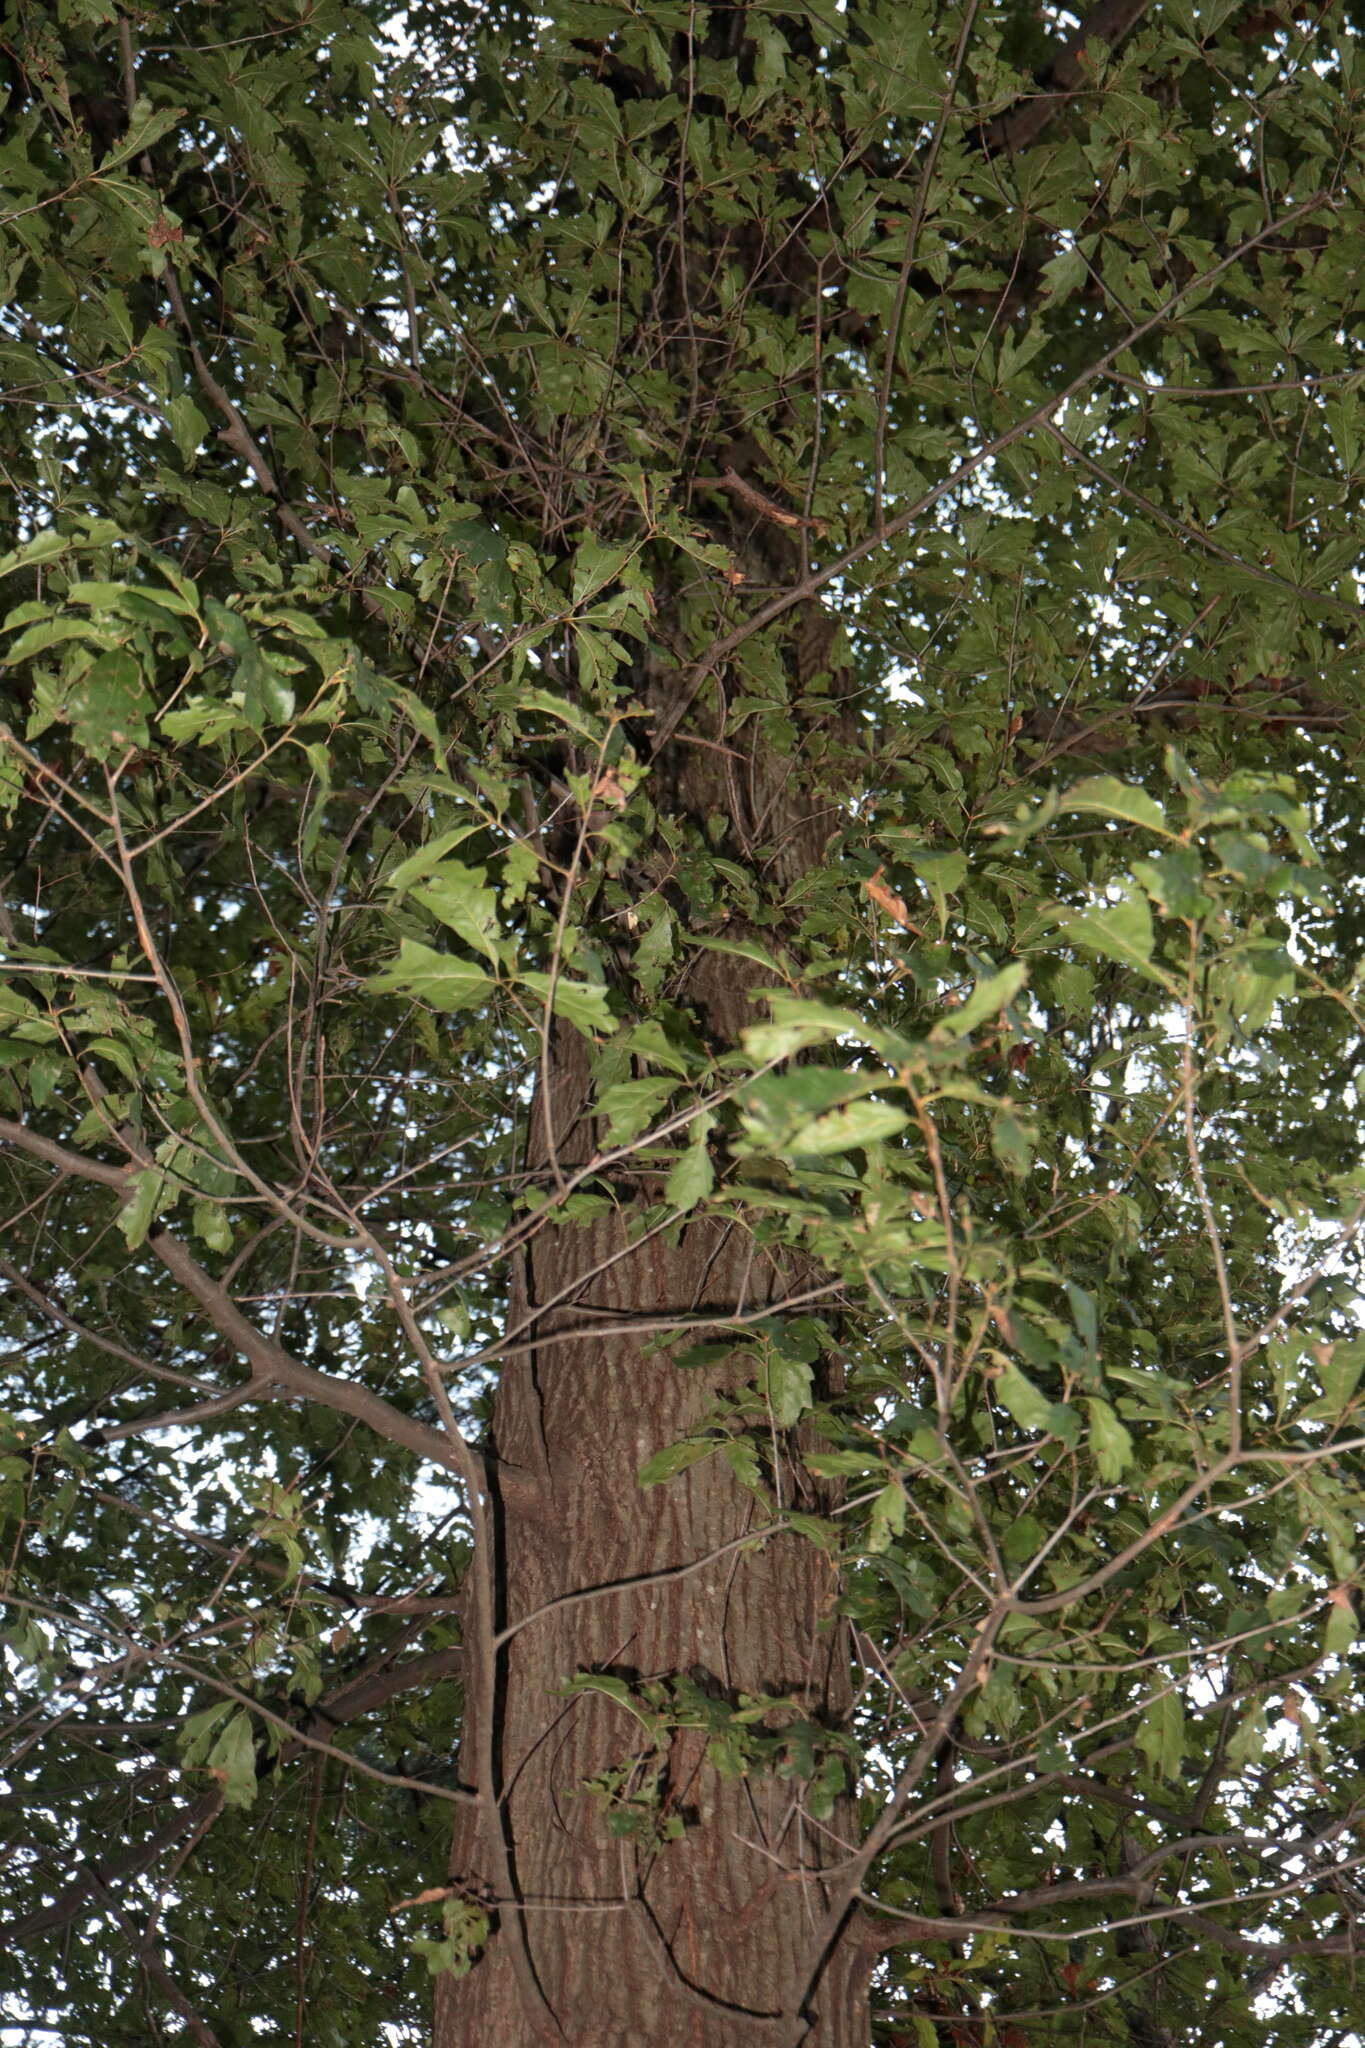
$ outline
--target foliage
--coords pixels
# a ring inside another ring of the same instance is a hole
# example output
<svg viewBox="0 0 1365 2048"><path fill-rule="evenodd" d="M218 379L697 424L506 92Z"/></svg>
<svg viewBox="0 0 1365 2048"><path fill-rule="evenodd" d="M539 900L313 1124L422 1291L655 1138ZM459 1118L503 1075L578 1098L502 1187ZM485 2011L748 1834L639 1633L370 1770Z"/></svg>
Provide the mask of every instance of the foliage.
<svg viewBox="0 0 1365 2048"><path fill-rule="evenodd" d="M685 1674L622 1707L622 1771L593 1792L614 1831L668 1853L655 1756L676 1729L700 1730L728 1771L780 1770L816 1819L854 1782L865 1829L860 1889L880 1916L877 2041L1306 2044L1350 2025L1365 1718L1358 1671L1361 1384L1359 612L1362 48L1355 12L1163 0L1059 70L1057 9L676 5L371 9L323 0L185 10L11 0L5 26L3 464L13 501L4 576L0 1065L7 1391L0 1476L6 1630L7 2021L109 2048L200 2026L213 2041L423 2039L431 1972L472 1963L489 1919L444 1886L460 1702L458 1600L474 1546L468 1495L520 1249L648 1187L642 1229L723 1215L819 1277L791 1312L655 1333L680 1370L742 1355L748 1385L638 1475L658 1487L712 1457L839 1572L860 1674L851 1730L818 1729L782 1699L721 1701ZM757 807L699 817L673 788L664 744L680 725L739 762L786 761L829 802L830 844L797 864ZM600 1137L588 1163L547 1177L526 1170L527 1105L558 1033L581 1045ZM732 1042L709 1037L688 992L707 954L762 991ZM843 1500L818 1514L781 1498L776 1446L794 1430ZM813 669L793 653L817 599L838 635Z"/></svg>

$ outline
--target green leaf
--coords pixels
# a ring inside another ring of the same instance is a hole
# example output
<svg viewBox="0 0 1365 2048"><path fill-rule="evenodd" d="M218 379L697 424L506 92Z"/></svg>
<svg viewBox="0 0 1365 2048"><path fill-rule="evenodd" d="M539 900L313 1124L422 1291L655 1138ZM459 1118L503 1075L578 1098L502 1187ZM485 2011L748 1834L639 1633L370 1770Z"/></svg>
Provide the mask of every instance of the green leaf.
<svg viewBox="0 0 1365 2048"><path fill-rule="evenodd" d="M665 909L646 928L635 950L633 972L643 992L650 996L657 995L667 969L674 957L676 927L674 919Z"/></svg>
<svg viewBox="0 0 1365 2048"><path fill-rule="evenodd" d="M86 618L45 617L22 632L5 653L6 665L16 665L53 646L73 640L92 641L103 645L109 634Z"/></svg>
<svg viewBox="0 0 1365 2048"><path fill-rule="evenodd" d="M763 1142L784 1143L821 1113L853 1098L861 1098L874 1083L875 1078L839 1068L800 1064L780 1073L763 1073L747 1085L741 1098L747 1127Z"/></svg>
<svg viewBox="0 0 1365 2048"><path fill-rule="evenodd" d="M1155 942L1151 912L1145 897L1130 885L1118 901L1098 909L1064 916L1057 927L1060 935L1076 944L1086 946L1140 973L1174 994L1179 993L1175 979L1151 960Z"/></svg>
<svg viewBox="0 0 1365 2048"><path fill-rule="evenodd" d="M714 1168L704 1136L696 1139L678 1156L669 1173L665 1187L664 1198L670 1208L686 1213L692 1210L711 1193L715 1181Z"/></svg>
<svg viewBox="0 0 1365 2048"><path fill-rule="evenodd" d="M640 1712L630 1687L624 1679L610 1673L578 1672L564 1683L562 1690L565 1695L596 1694L604 1696L624 1707L643 1722L645 1718Z"/></svg>
<svg viewBox="0 0 1365 2048"><path fill-rule="evenodd" d="M782 1150L787 1156L824 1156L871 1144L899 1133L910 1121L909 1115L895 1105L864 1098L798 1125L783 1143Z"/></svg>
<svg viewBox="0 0 1365 2048"><path fill-rule="evenodd" d="M581 603L616 581L629 561L638 550L636 543L606 544L591 538L580 546L574 559L572 592L575 603Z"/></svg>
<svg viewBox="0 0 1365 2048"><path fill-rule="evenodd" d="M293 716L295 708L295 693L286 676L264 651L253 645L238 665L234 679L235 691L241 694L243 715L256 730L263 730L267 725L287 723Z"/></svg>
<svg viewBox="0 0 1365 2048"><path fill-rule="evenodd" d="M470 821L440 834L391 870L387 877L388 885L395 895L401 895L414 883L440 867L447 855L481 828L478 821Z"/></svg>
<svg viewBox="0 0 1365 2048"><path fill-rule="evenodd" d="M662 1483L708 1458L721 1448L721 1438L693 1438L683 1440L665 1447L655 1453L640 1466L637 1478L639 1486L646 1488Z"/></svg>
<svg viewBox="0 0 1365 2048"><path fill-rule="evenodd" d="M497 893L488 884L485 870L450 861L443 861L428 880L413 887L412 895L459 936L497 964L499 957L495 936L497 925Z"/></svg>
<svg viewBox="0 0 1365 2048"><path fill-rule="evenodd" d="M412 1937L410 1946L424 1961L430 1977L449 1976L457 1980L468 1974L489 1936L490 1924L487 1912L468 1899L458 1897L444 1901L441 1918L446 1932L442 1938ZM333 2048L346 2048L339 2036Z"/></svg>
<svg viewBox="0 0 1365 2048"><path fill-rule="evenodd" d="M903 1485L894 1479L884 1486L871 1504L870 1516L866 1547L870 1554L880 1554L888 1549L894 1537L904 1533L907 1508L907 1501Z"/></svg>
<svg viewBox="0 0 1365 2048"><path fill-rule="evenodd" d="M1164 812L1159 804L1142 789L1125 784L1113 776L1103 775L1088 778L1075 785L1061 796L1060 810L1104 815L1167 837L1174 837L1167 826Z"/></svg>
<svg viewBox="0 0 1365 2048"><path fill-rule="evenodd" d="M729 1437L722 1445L722 1453L739 1483L766 1504L770 1497L763 1483L757 1450L751 1436Z"/></svg>
<svg viewBox="0 0 1365 2048"><path fill-rule="evenodd" d="M1006 1108L996 1113L992 1121L991 1138L992 1148L1003 1166L1013 1174L1022 1175L1028 1171L1032 1163L1038 1135L1036 1127L1023 1121Z"/></svg>
<svg viewBox="0 0 1365 2048"><path fill-rule="evenodd" d="M1321 1401L1314 1402L1301 1414L1314 1416L1321 1414L1333 1420L1340 1419L1351 1404L1365 1368L1365 1339L1338 1341L1317 1347L1314 1353L1316 1374L1324 1391Z"/></svg>
<svg viewBox="0 0 1365 2048"><path fill-rule="evenodd" d="M731 941L688 932L685 936L688 945L714 953L747 960L759 966L767 973L780 975L784 970L768 950L752 941Z"/></svg>
<svg viewBox="0 0 1365 2048"><path fill-rule="evenodd" d="M242 658L253 652L254 644L250 629L239 613L209 596L204 603L204 619L220 652Z"/></svg>
<svg viewBox="0 0 1365 2048"><path fill-rule="evenodd" d="M442 1011L452 1011L474 1008L487 999L495 985L488 975L474 964L438 952L414 940L403 939L396 961L370 979L367 985L377 992L397 991L415 996Z"/></svg>
<svg viewBox="0 0 1365 2048"><path fill-rule="evenodd" d="M1178 846L1157 857L1133 862L1133 873L1151 899L1166 915L1186 919L1200 917L1209 909L1211 900L1202 886L1204 870L1199 854L1192 847Z"/></svg>
<svg viewBox="0 0 1365 2048"><path fill-rule="evenodd" d="M812 1406L813 1386L813 1369L810 1363L777 1352L769 1358L763 1373L763 1388L776 1426L781 1429L791 1429Z"/></svg>
<svg viewBox="0 0 1365 2048"><path fill-rule="evenodd" d="M755 1061L765 1063L785 1058L812 1045L847 1036L857 1042L864 1042L865 1022L857 1012L791 996L780 990L759 992L767 998L773 1022L748 1027L742 1031L742 1041L746 1050Z"/></svg>
<svg viewBox="0 0 1365 2048"><path fill-rule="evenodd" d="M192 1227L194 1234L214 1250L226 1253L231 1251L233 1244L233 1232L224 1208L217 1202L201 1200L194 1203L192 1209Z"/></svg>
<svg viewBox="0 0 1365 2048"><path fill-rule="evenodd" d="M676 1083L669 1079L644 1078L616 1083L604 1090L599 1098L598 1113L606 1122L606 1143L612 1147L629 1143L659 1115L675 1091Z"/></svg>
<svg viewBox="0 0 1365 2048"><path fill-rule="evenodd" d="M1090 1420L1090 1440L1100 1478L1106 1482L1117 1481L1133 1458L1133 1438L1107 1401L1097 1398L1088 1398L1086 1404Z"/></svg>
<svg viewBox="0 0 1365 2048"><path fill-rule="evenodd" d="M17 568L36 566L53 561L73 548L81 545L80 537L45 525L31 540L0 558L0 576L7 576Z"/></svg>
<svg viewBox="0 0 1365 2048"><path fill-rule="evenodd" d="M189 1715L182 1724L176 1736L176 1745L187 1768L194 1768L202 1765L212 1746L214 1733L233 1710L232 1701L219 1701Z"/></svg>
<svg viewBox="0 0 1365 2048"><path fill-rule="evenodd" d="M130 1250L135 1249L145 1241L152 1222L165 1203L168 1186L167 1176L157 1167L149 1167L136 1172L130 1179L131 1195L119 1212L117 1221Z"/></svg>
<svg viewBox="0 0 1365 2048"><path fill-rule="evenodd" d="M1227 1744L1227 1755L1230 1765L1239 1770L1259 1761L1265 1752L1268 1735L1268 1716L1265 1701L1259 1700L1252 1705L1239 1721Z"/></svg>
<svg viewBox="0 0 1365 2048"><path fill-rule="evenodd" d="M67 709L79 746L98 759L131 746L146 746L148 738L147 715L151 707L151 698L140 664L132 654L122 649L113 649L99 656L69 695Z"/></svg>
<svg viewBox="0 0 1365 2048"><path fill-rule="evenodd" d="M1051 1434L1054 1426L1053 1405L1016 1365L1008 1364L994 1380L994 1392L1014 1420L1026 1430Z"/></svg>
<svg viewBox="0 0 1365 2048"><path fill-rule="evenodd" d="M1176 1692L1168 1689L1152 1700L1138 1724L1135 1739L1157 1775L1166 1779L1179 1778L1185 1750L1185 1719L1182 1701Z"/></svg>
<svg viewBox="0 0 1365 2048"><path fill-rule="evenodd" d="M107 178L114 169L136 157L147 154L160 139L174 131L184 118L186 108L174 105L157 107L148 97L138 96L133 104L126 129L101 162L101 174Z"/></svg>
<svg viewBox="0 0 1365 2048"><path fill-rule="evenodd" d="M192 399L183 395L169 401L166 407L166 415L182 459L189 463L209 434L210 422Z"/></svg>
<svg viewBox="0 0 1365 2048"><path fill-rule="evenodd" d="M295 699L292 685L266 651L259 646L246 621L237 613L211 597L204 602L204 617L219 651L237 657L233 681L234 694L240 699L243 716L255 730L263 730L267 724L287 722L293 715Z"/></svg>
<svg viewBox="0 0 1365 2048"><path fill-rule="evenodd" d="M966 880L968 872L968 860L960 850L938 849L912 846L904 851L904 858L937 898L945 899L958 893Z"/></svg>
<svg viewBox="0 0 1365 2048"><path fill-rule="evenodd" d="M585 1036L591 1038L608 1035L616 1029L617 1022L609 1006L609 991L605 984L577 981L560 974L554 981L553 1006L555 1014L562 1017ZM518 974L519 984L529 990L543 1006L550 994L550 977L544 973L523 971Z"/></svg>
<svg viewBox="0 0 1365 2048"><path fill-rule="evenodd" d="M580 709L561 696L540 686L522 689L518 695L519 708L544 712L594 744L600 740L600 727Z"/></svg>
<svg viewBox="0 0 1365 2048"><path fill-rule="evenodd" d="M1356 1617L1354 1600L1350 1588L1343 1586L1334 1589L1329 1598L1328 1614L1323 1641L1324 1655L1341 1656L1356 1642L1360 1632Z"/></svg>
<svg viewBox="0 0 1365 2048"><path fill-rule="evenodd" d="M1027 965L1022 962L1014 962L1002 970L979 981L965 1001L936 1024L932 1035L935 1040L963 1038L989 1017L993 1016L1010 1003L1023 985L1027 977Z"/></svg>

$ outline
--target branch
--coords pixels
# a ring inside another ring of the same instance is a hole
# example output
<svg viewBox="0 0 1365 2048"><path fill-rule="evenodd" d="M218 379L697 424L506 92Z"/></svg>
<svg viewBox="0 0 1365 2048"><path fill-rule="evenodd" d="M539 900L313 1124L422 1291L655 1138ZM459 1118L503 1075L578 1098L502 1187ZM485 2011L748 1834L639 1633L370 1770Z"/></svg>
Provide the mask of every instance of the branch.
<svg viewBox="0 0 1365 2048"><path fill-rule="evenodd" d="M327 1726L340 1726L373 1712L404 1691L436 1685L462 1668L465 1654L460 1646L450 1646L382 1669L363 1672L315 1703L302 1727L303 1740L286 1740L279 1755L282 1763L307 1746L306 1738Z"/></svg>
<svg viewBox="0 0 1365 2048"><path fill-rule="evenodd" d="M865 1899L862 1889L865 1874L893 1836L898 1818L920 1778L939 1752L963 1703L983 1680L997 1635L1010 1607L1009 1599L1001 1600L982 1621L953 1686L946 1695L933 1722L925 1730L906 1768L902 1771L876 1822L870 1827L858 1852L849 1860L847 1876L827 1890L828 1907L810 1945L814 1960L800 1996L788 2010L794 2027L782 2048L799 2048L807 2034L805 2019L832 1958L845 1940L858 1939L861 1906L876 1903ZM956 1940L971 1927L951 1920L939 1923L953 1930L945 1938ZM914 1916L918 1927L934 1924Z"/></svg>
<svg viewBox="0 0 1365 2048"><path fill-rule="evenodd" d="M130 1179L135 1169L113 1166L73 1151L9 1119L0 1118L0 1143L8 1144L50 1164L62 1173L112 1188L126 1200L131 1192Z"/></svg>
<svg viewBox="0 0 1365 2048"><path fill-rule="evenodd" d="M902 1914L891 1920L877 1916L890 1910L867 1901L860 1914L850 1925L844 1937L848 1945L865 1955L878 1955L909 1942L926 1940L960 1942L965 1932L970 1931L960 1919Z"/></svg>
<svg viewBox="0 0 1365 2048"><path fill-rule="evenodd" d="M989 153L1002 150L1014 153L1027 149L1079 91L1094 83L1094 67L1086 60L1089 45L1098 41L1112 49L1134 28L1148 10L1152 0L1099 0L1069 43L1057 48L1050 62L1036 75L1041 89L995 119L986 130L985 145Z"/></svg>
<svg viewBox="0 0 1365 2048"><path fill-rule="evenodd" d="M302 1363L259 1330L241 1312L225 1288L211 1277L167 1227L157 1224L148 1235L147 1244L185 1290L195 1298L219 1334L247 1359L258 1387L241 1398L269 1398L275 1387L358 1420L383 1438L448 1471L457 1470L455 1452L441 1433L410 1417L365 1386L322 1373ZM126 1199L135 1168L116 1168L86 1157L7 1119L0 1119L0 1141L30 1154L66 1174L112 1188Z"/></svg>
<svg viewBox="0 0 1365 2048"><path fill-rule="evenodd" d="M116 1879L139 1875L163 1852L189 1833L209 1827L223 1809L224 1793L217 1787L180 1810L141 1844L109 1859L82 1863L65 1889L52 1902L21 1919L0 1926L0 1941L6 1948L24 1944L65 1927L82 1913L94 1892Z"/></svg>
<svg viewBox="0 0 1365 2048"><path fill-rule="evenodd" d="M96 1900L120 1929L135 1954L139 1968L148 1972L161 1986L172 2007L176 2010L200 2048L223 2048L220 2040L197 2011L174 1978L158 1951L158 1945L145 1936L139 1940L136 1929L100 1880L92 1874L90 1884Z"/></svg>
<svg viewBox="0 0 1365 2048"><path fill-rule="evenodd" d="M1176 288L1150 316L1130 327L1125 334L1056 393L1048 397L956 465L946 476L874 532L778 593L712 644L682 680L678 695L661 719L651 745L655 758L675 732L711 675L747 640L793 608L814 597L850 570L908 531L931 510L1022 437L1049 423L1055 411L1107 373L1124 353L1161 327L1189 297L1208 288L1215 280L1291 224L1326 206L1333 196L1326 187L1256 231L1209 268ZM1328 609L1356 616L1356 608L1320 592L1297 593Z"/></svg>
<svg viewBox="0 0 1365 2048"><path fill-rule="evenodd" d="M70 1334L126 1364L141 1376L152 1378L198 1393L206 1399L216 1398L220 1391L214 1384L195 1375L178 1372L127 1348L93 1330L68 1313L59 1303L5 1259L0 1258L0 1276L38 1311Z"/></svg>
<svg viewBox="0 0 1365 2048"><path fill-rule="evenodd" d="M298 1361L244 1317L225 1288L211 1278L168 1228L156 1225L148 1235L148 1244L186 1291L193 1295L219 1333L247 1358L255 1375L290 1392L366 1423L376 1434L413 1452L415 1456L454 1472L457 1467L455 1450L441 1433L405 1414L365 1386L326 1375Z"/></svg>
<svg viewBox="0 0 1365 2048"><path fill-rule="evenodd" d="M136 1877L185 1836L204 1832L223 1809L224 1793L216 1787L179 1811L143 1843L110 1859L83 1863L55 1901L22 1919L0 1926L0 1946L19 1946L63 1928L94 1904L109 1905L109 1886L118 1879ZM305 1751L317 1751L316 1731L324 1726L338 1726L371 1712L402 1691L439 1682L459 1668L463 1653L458 1647L449 1647L383 1670L360 1674L315 1704L302 1728L281 1743L280 1764Z"/></svg>
<svg viewBox="0 0 1365 2048"><path fill-rule="evenodd" d="M1315 1938L1269 1942L1224 1926L1198 1907L1169 1902L1143 1912L1078 1929L1015 1929L1017 1938L1049 1944L1068 1944L1126 1928L1184 1921L1221 1946L1274 1965L1302 1956L1359 1955L1362 1943L1355 1928ZM896 1909L860 1892L860 1918L853 1923L843 1938L864 1953L880 1953L907 1942L926 1939L959 1941L965 1933L998 1933L1006 1923L1013 1901L954 1919L935 1919ZM1128 1879L1105 1879L1056 1888L1050 1896L1112 1893L1134 1888ZM1229 1906L1246 1903L1229 1899Z"/></svg>
<svg viewBox="0 0 1365 2048"><path fill-rule="evenodd" d="M1321 1936L1316 1939L1296 1940L1268 1943L1238 1930L1228 1928L1203 1912L1190 1912L1184 1917L1218 1945L1256 1958L1265 1965L1275 1965L1301 1956L1360 1955L1362 1938L1353 1926L1341 1934Z"/></svg>
<svg viewBox="0 0 1365 2048"><path fill-rule="evenodd" d="M350 1613L372 1616L452 1615L460 1611L461 1597L456 1591L430 1595L419 1592L393 1594L363 1593L338 1576L326 1580L306 1571L293 1576L292 1583ZM276 1581L290 1580L289 1565L249 1547L245 1541L236 1544L225 1542L202 1531L185 1527L120 1494L92 1487L87 1496L101 1505L149 1524L181 1542L187 1542L233 1564L234 1570L243 1567Z"/></svg>

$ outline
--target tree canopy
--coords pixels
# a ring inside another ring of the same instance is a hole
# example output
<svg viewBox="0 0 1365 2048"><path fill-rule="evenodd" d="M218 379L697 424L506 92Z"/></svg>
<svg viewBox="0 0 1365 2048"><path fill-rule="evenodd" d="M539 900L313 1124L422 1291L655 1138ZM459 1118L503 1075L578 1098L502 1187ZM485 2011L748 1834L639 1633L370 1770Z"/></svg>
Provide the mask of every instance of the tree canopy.
<svg viewBox="0 0 1365 2048"><path fill-rule="evenodd" d="M597 1831L634 1909L702 1855L710 1808L678 1796L678 1753L739 1799L775 1787L813 1898L798 1994L732 2019L728 2042L1326 2048L1358 2015L1365 1709L1358 1663L1363 1392L1361 504L1365 493L1365 26L1357 7L1102 0L1084 20L1058 7L671 0L417 6L7 0L0 177L0 473L8 490L0 638L0 1286L5 1905L0 2038L70 2044L428 2041L432 2006L512 1953L532 2004L549 1901L518 1879L517 1755L497 1757L498 1687L533 1623L505 1606L514 1460L495 1394L558 1345L581 1393L554 1458L613 1528L671 1531L638 1572L726 1586L795 1557L835 1673L821 1696L593 1650L591 1585L569 1592L544 1725L594 1728L598 1768L556 1782L568 1829ZM692 1246L716 1281L616 1300L592 1284ZM830 2032L822 1987L841 1944L871 1980L860 2034ZM483 1801L503 1863L474 1883L450 1832ZM736 1517L706 1556L698 1501ZM699 2010L720 2001L659 1939Z"/></svg>

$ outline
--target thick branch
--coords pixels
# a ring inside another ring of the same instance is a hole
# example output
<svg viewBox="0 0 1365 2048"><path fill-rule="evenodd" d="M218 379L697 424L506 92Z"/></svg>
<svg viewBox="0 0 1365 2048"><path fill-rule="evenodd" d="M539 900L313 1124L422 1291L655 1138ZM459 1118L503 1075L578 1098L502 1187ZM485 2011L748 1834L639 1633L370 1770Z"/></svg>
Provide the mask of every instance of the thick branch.
<svg viewBox="0 0 1365 2048"><path fill-rule="evenodd" d="M109 1888L116 1880L136 1877L186 1836L205 1831L222 1809L225 1795L217 1788L182 1808L142 1843L118 1856L79 1866L71 1881L51 1904L0 1929L0 1941L6 1946L20 1946L57 1931L92 1908L109 1902ZM315 1704L297 1736L281 1744L280 1764L316 1746L315 1738L326 1728L341 1726L372 1712L403 1691L435 1685L459 1669L463 1653L456 1645L379 1670L365 1672L340 1686Z"/></svg>
<svg viewBox="0 0 1365 2048"><path fill-rule="evenodd" d="M112 1880L134 1877L154 1863L161 1853L195 1831L201 1831L215 1820L225 1804L223 1792L218 1787L177 1811L163 1826L135 1847L107 1860L89 1860L79 1866L71 1881L52 1903L19 1920L0 1926L0 1942L10 1949L61 1929L79 1916Z"/></svg>
<svg viewBox="0 0 1365 2048"><path fill-rule="evenodd" d="M194 1297L220 1335L246 1358L260 1387L250 1398L269 1398L275 1387L361 1421L380 1437L412 1452L418 1458L452 1471L457 1468L454 1449L440 1432L409 1416L365 1386L322 1373L302 1363L258 1329L241 1312L225 1288L211 1277L168 1228L157 1224L149 1234L147 1244L185 1290ZM86 1157L7 1119L0 1119L0 1141L25 1151L65 1173L109 1187L127 1197L133 1169L120 1169Z"/></svg>
<svg viewBox="0 0 1365 2048"><path fill-rule="evenodd" d="M323 1374L297 1360L245 1318L225 1288L213 1280L169 1230L158 1225L149 1233L148 1244L186 1291L194 1296L218 1332L247 1358L255 1375L290 1392L364 1422L380 1436L449 1471L456 1468L455 1450L439 1432L408 1416L367 1387Z"/></svg>
<svg viewBox="0 0 1365 2048"><path fill-rule="evenodd" d="M316 1702L302 1728L305 1737L364 1717L404 1691L433 1687L462 1668L464 1652L454 1645L380 1669L364 1672ZM300 1741L285 1741L281 1751L281 1761L287 1760L306 1745Z"/></svg>
<svg viewBox="0 0 1365 2048"><path fill-rule="evenodd" d="M913 528L925 515L1020 439L1049 423L1054 413L1108 372L1124 353L1161 327L1192 294L1205 289L1249 254L1291 225L1320 210L1332 200L1332 193L1323 188L1254 233L1203 272L1175 288L1152 314L1138 322L1070 381L957 464L944 477L879 528L763 603L732 629L716 638L681 682L676 697L653 731L652 750L656 758L681 724L709 678L750 638L797 606L806 603L843 575ZM1326 609L1355 617L1356 608L1329 595L1286 584L1285 589Z"/></svg>
<svg viewBox="0 0 1365 2048"><path fill-rule="evenodd" d="M992 151L1003 150L1014 153L1028 148L1077 93L1093 81L1093 71L1086 61L1087 48L1097 41L1111 48L1122 41L1148 10L1151 0L1101 0L1084 19L1072 40L1059 48L1039 76L1039 90L996 119L987 131L987 147Z"/></svg>

